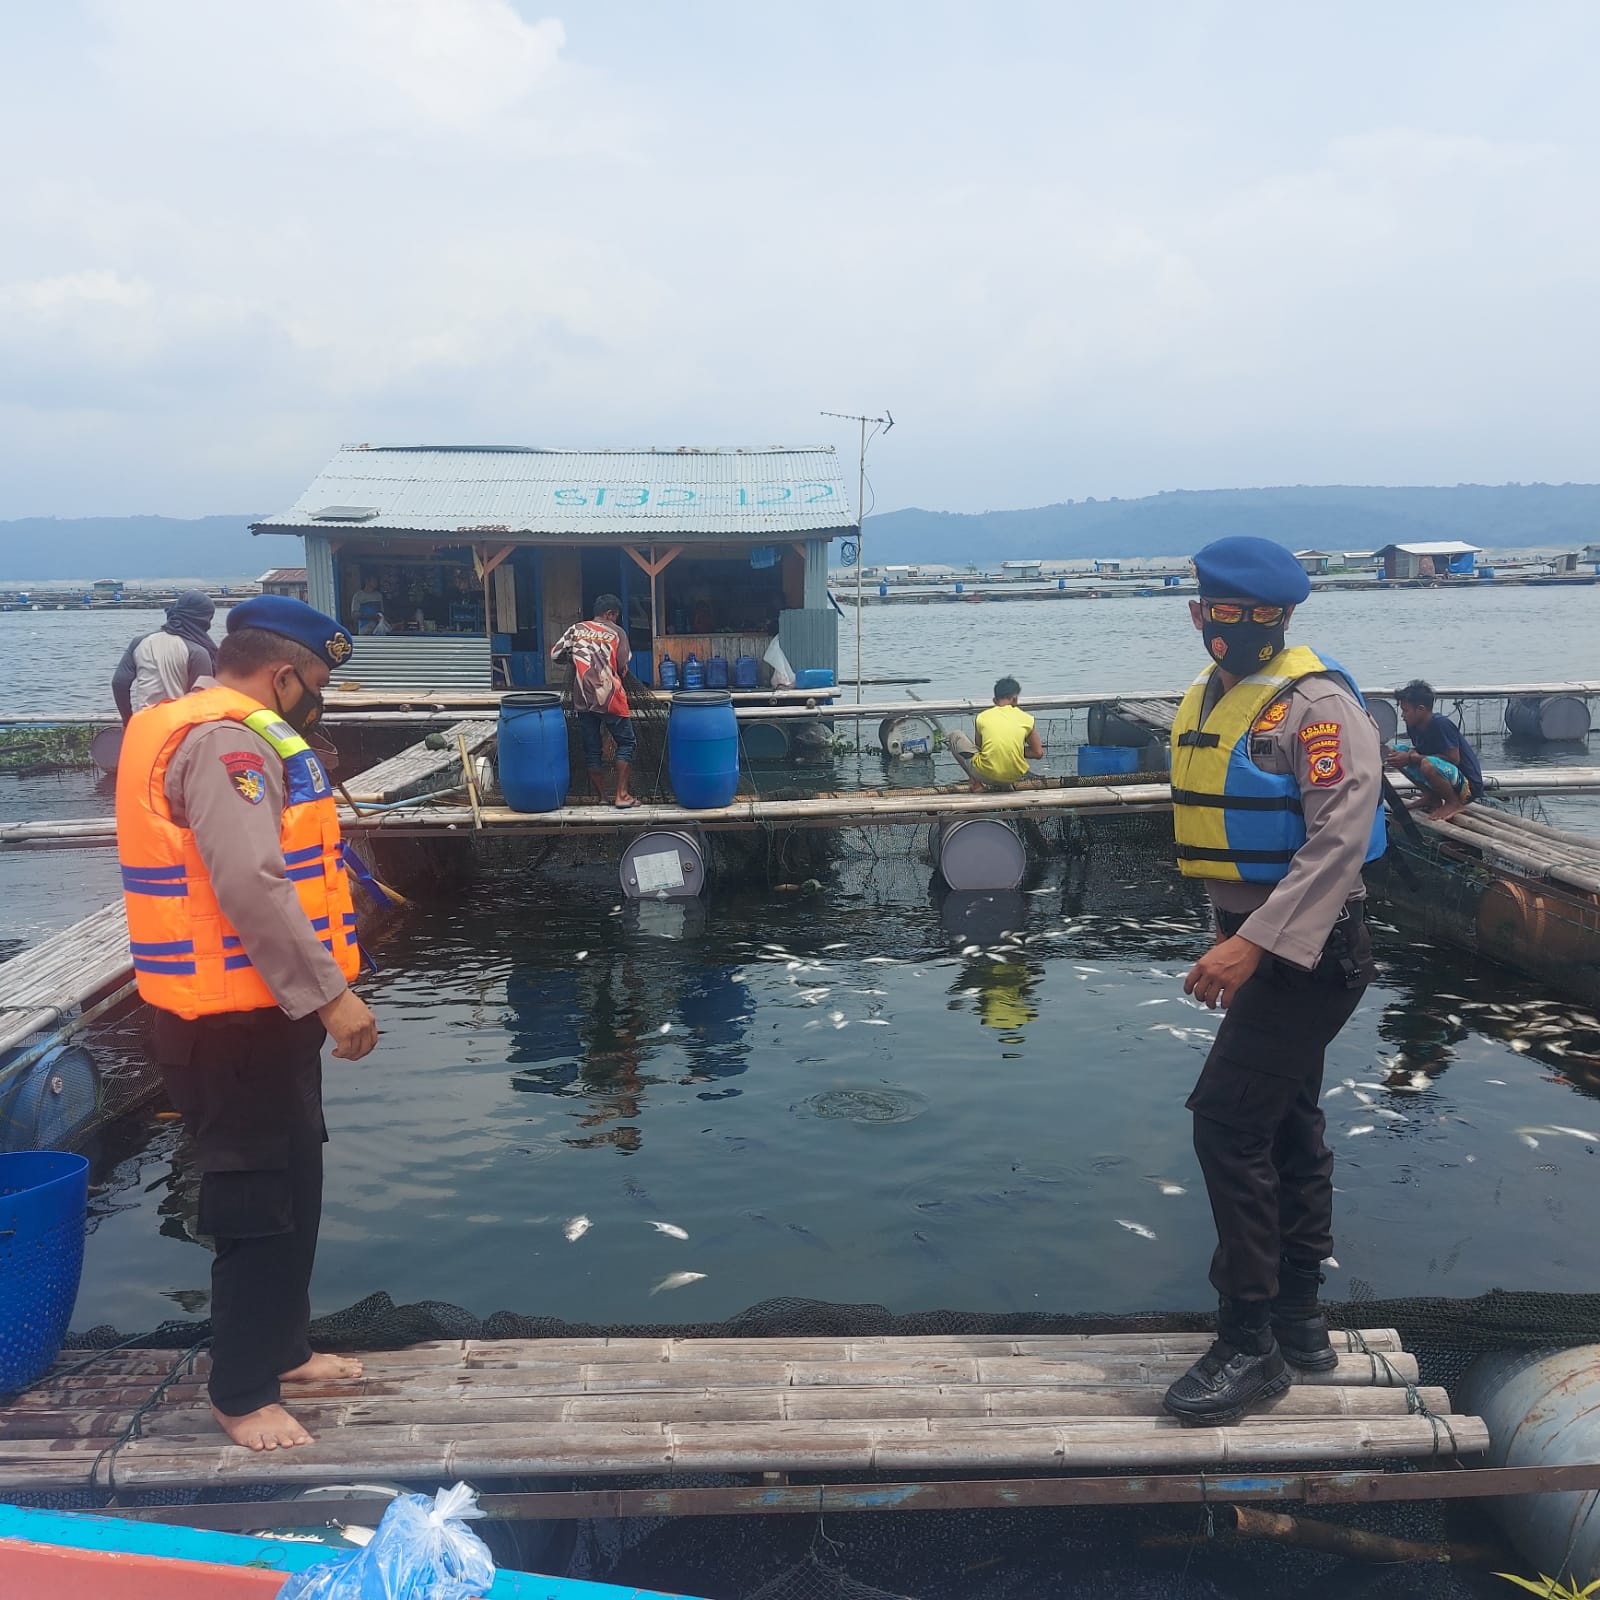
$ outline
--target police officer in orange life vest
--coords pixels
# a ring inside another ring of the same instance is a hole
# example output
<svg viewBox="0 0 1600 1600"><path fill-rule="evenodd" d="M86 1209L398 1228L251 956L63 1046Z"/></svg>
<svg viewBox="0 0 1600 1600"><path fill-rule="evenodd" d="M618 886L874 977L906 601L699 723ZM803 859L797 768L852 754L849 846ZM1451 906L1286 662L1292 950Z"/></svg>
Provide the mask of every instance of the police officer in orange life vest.
<svg viewBox="0 0 1600 1600"><path fill-rule="evenodd" d="M378 1033L372 1013L350 987L360 968L354 913L330 781L303 735L318 718L330 670L352 655L351 634L336 622L296 599L260 595L231 610L214 678L202 678L191 694L135 713L126 730L117 783L118 841L135 973L142 997L155 1008L154 1051L169 1097L186 1122L201 1173L199 1228L214 1239L210 1392L214 1416L233 1442L263 1451L310 1443L310 1434L279 1404L282 1378L359 1378L359 1363L310 1350L308 1293L319 1227L322 1185L321 1046L331 1034L336 1058L356 1061L373 1050Z"/></svg>
<svg viewBox="0 0 1600 1600"><path fill-rule="evenodd" d="M1187 1106L1218 1237L1209 1276L1220 1297L1217 1340L1166 1393L1165 1408L1189 1424L1225 1424L1289 1386L1289 1367L1323 1372L1337 1363L1317 1297L1322 1263L1332 1252L1332 1169L1319 1102L1326 1049L1354 1011L1373 972L1361 867L1384 850L1379 736L1353 681L1338 663L1304 646L1287 647L1284 633L1295 608L1311 591L1305 572L1287 550L1263 538L1229 537L1210 544L1193 559L1201 597L1190 608L1212 662L1188 690L1172 728L1172 782L1177 853L1183 874L1204 879L1214 906L1218 938L1185 978L1185 991L1226 1013Z"/></svg>

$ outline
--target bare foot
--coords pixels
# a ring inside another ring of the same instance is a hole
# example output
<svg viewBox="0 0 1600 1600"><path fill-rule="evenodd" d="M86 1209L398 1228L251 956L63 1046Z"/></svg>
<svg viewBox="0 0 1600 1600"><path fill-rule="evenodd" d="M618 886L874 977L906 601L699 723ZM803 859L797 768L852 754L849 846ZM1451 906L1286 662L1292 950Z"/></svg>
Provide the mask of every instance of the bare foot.
<svg viewBox="0 0 1600 1600"><path fill-rule="evenodd" d="M280 1375L281 1381L309 1381L352 1380L360 1378L364 1371L362 1363L357 1359L326 1353L314 1353L305 1363Z"/></svg>
<svg viewBox="0 0 1600 1600"><path fill-rule="evenodd" d="M312 1435L280 1405L270 1405L241 1416L227 1416L212 1406L212 1415L234 1444L259 1452L267 1452L307 1445L314 1442Z"/></svg>

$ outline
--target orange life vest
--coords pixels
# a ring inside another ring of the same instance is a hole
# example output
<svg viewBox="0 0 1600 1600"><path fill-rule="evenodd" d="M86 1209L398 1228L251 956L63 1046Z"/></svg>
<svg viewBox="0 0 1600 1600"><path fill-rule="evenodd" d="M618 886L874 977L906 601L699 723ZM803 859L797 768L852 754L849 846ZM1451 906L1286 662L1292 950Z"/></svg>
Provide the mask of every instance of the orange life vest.
<svg viewBox="0 0 1600 1600"><path fill-rule="evenodd" d="M218 686L138 711L127 725L118 768L116 803L118 843L133 963L140 994L148 1003L185 1018L274 1007L278 1004L220 908L192 831L175 823L164 789L169 764L184 737L196 726L227 720L245 724L273 747L282 763L286 797L279 831L286 875L295 887L302 909L348 981L358 976L360 957L352 898L343 858L336 805L328 775L311 748L275 713L244 694ZM261 784L260 773L241 760L233 779L245 797Z"/></svg>

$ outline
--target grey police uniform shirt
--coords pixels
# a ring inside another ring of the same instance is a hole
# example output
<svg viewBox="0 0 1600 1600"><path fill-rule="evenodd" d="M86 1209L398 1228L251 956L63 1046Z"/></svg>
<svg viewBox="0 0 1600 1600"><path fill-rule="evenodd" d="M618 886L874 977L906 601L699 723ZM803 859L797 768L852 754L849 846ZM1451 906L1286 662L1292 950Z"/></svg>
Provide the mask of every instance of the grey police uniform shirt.
<svg viewBox="0 0 1600 1600"><path fill-rule="evenodd" d="M232 720L196 726L183 739L168 765L164 789L175 822L192 830L222 912L235 929L255 969L291 1021L309 1015L340 995L348 985L338 965L314 930L285 871L281 842L281 820L285 797L282 761L269 743L245 725ZM266 790L258 804L247 800L235 785L226 757L241 751L259 755ZM204 677L195 687L213 687L215 680Z"/></svg>
<svg viewBox="0 0 1600 1600"><path fill-rule="evenodd" d="M1284 878L1274 885L1206 879L1213 904L1221 911L1246 918L1238 933L1298 968L1313 969L1345 902L1366 895L1361 873L1381 792L1381 743L1375 723L1342 680L1320 674L1299 682L1258 715L1249 738L1250 757L1264 772L1293 775L1299 788L1307 836ZM1220 676L1213 674L1201 709L1208 715L1222 695Z"/></svg>

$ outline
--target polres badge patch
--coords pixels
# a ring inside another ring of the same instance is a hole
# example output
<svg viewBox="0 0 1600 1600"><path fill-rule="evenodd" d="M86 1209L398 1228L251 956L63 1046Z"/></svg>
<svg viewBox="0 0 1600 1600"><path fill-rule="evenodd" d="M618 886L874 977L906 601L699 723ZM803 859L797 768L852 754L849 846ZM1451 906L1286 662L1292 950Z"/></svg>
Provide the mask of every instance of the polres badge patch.
<svg viewBox="0 0 1600 1600"><path fill-rule="evenodd" d="M250 752L233 752L224 754L221 758L234 788L241 798L253 805L259 805L265 795L265 773L261 755Z"/></svg>
<svg viewBox="0 0 1600 1600"><path fill-rule="evenodd" d="M1341 751L1342 729L1339 723L1330 720L1309 724L1300 730L1298 736L1306 750L1309 768L1309 781L1313 786L1325 787L1337 784L1344 777Z"/></svg>

